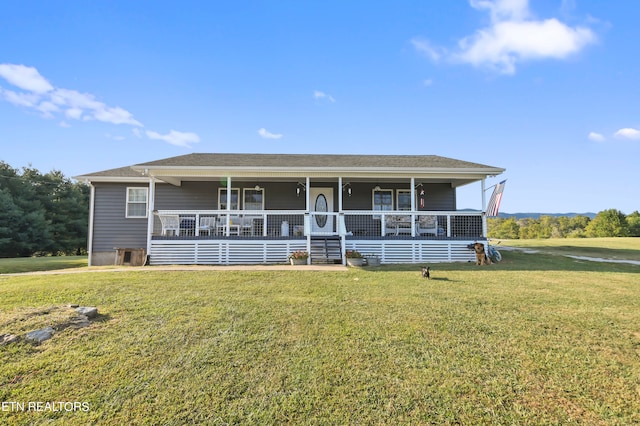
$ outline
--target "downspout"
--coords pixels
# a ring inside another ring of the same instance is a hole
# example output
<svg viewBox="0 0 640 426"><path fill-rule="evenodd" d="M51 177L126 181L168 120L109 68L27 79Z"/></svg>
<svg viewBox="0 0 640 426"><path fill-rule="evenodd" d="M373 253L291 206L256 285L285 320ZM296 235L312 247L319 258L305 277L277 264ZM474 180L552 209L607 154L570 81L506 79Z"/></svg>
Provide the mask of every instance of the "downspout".
<svg viewBox="0 0 640 426"><path fill-rule="evenodd" d="M88 179L86 182L90 188L90 202L89 209L88 232L87 246L88 260L88 266L92 266L92 257L94 222L94 214L95 192L95 188Z"/></svg>

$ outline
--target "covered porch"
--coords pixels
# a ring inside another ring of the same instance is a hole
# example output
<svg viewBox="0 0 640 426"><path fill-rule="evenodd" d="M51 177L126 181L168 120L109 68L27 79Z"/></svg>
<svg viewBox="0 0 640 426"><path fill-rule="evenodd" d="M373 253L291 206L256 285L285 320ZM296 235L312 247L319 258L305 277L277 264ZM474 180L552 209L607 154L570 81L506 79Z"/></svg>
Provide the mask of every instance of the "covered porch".
<svg viewBox="0 0 640 426"><path fill-rule="evenodd" d="M154 210L152 217L148 251L151 264L217 264L286 263L290 254L301 249L309 254L308 263L346 263L346 252L354 250L364 255L375 255L384 263L407 263L472 261L475 257L466 245L485 239L485 221L482 213L465 211L434 211L425 210L405 211L353 210L331 211L303 210L173 210Z"/></svg>
<svg viewBox="0 0 640 426"><path fill-rule="evenodd" d="M503 169L434 156L357 156L329 155L323 156L218 154L214 156L194 154L188 156L137 165L132 168L149 178L147 250L151 264L176 263L226 264L255 263L285 263L292 252L302 250L309 253L308 263L346 263L347 252L355 250L365 255L377 255L382 263L405 263L466 261L474 258L467 245L486 238L486 221L481 211L457 211L456 188L479 181L483 188L478 196L484 207L484 184L486 177L500 173Z"/></svg>

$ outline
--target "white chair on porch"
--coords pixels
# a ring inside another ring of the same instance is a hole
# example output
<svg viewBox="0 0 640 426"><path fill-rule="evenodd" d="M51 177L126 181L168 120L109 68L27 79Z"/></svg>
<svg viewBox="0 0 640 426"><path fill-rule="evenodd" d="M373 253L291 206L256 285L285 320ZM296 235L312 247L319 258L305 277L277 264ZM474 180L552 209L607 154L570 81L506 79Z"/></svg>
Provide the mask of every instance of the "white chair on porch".
<svg viewBox="0 0 640 426"><path fill-rule="evenodd" d="M180 219L179 215L158 215L161 222L162 228L161 235L166 236L168 231L173 231L175 236L179 236L180 228Z"/></svg>
<svg viewBox="0 0 640 426"><path fill-rule="evenodd" d="M215 234L216 230L216 216L200 216L199 231L201 236L206 231L207 235L211 235L212 230Z"/></svg>
<svg viewBox="0 0 640 426"><path fill-rule="evenodd" d="M229 232L229 235L240 235L240 231L239 216L229 216L229 224L227 221L227 215L221 215L218 219L216 223L216 234L222 236L226 235L228 228Z"/></svg>
<svg viewBox="0 0 640 426"><path fill-rule="evenodd" d="M432 234L437 237L438 233L438 227L437 216L429 215L421 215L418 220L416 224L417 225L416 230L417 235L421 236L427 234Z"/></svg>

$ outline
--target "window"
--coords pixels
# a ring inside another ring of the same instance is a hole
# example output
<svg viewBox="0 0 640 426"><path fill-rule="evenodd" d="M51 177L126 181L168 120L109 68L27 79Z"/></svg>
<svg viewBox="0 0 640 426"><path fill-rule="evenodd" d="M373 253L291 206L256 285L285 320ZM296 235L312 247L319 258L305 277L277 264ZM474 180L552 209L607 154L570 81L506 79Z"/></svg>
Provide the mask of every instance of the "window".
<svg viewBox="0 0 640 426"><path fill-rule="evenodd" d="M148 207L147 203L148 197L148 188L140 187L127 187L126 212L126 218L147 218Z"/></svg>
<svg viewBox="0 0 640 426"><path fill-rule="evenodd" d="M264 191L261 187L260 189L244 189L243 199L244 203L244 210L264 210Z"/></svg>
<svg viewBox="0 0 640 426"><path fill-rule="evenodd" d="M384 211L389 211L393 210L393 190L379 189L373 189L373 210ZM377 219L380 219L380 216L373 216Z"/></svg>
<svg viewBox="0 0 640 426"><path fill-rule="evenodd" d="M219 188L218 207L219 210L227 210L227 188ZM239 188L232 188L231 193L231 210L239 210Z"/></svg>
<svg viewBox="0 0 640 426"><path fill-rule="evenodd" d="M397 210L402 211L411 211L411 190L397 190L396 195L397 199L396 200Z"/></svg>

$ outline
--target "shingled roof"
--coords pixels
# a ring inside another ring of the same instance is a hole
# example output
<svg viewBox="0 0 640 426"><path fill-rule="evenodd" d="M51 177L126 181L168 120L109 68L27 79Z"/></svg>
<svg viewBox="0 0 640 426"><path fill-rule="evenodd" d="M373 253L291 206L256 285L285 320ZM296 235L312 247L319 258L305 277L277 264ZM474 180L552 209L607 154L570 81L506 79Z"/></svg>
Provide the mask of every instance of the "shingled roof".
<svg viewBox="0 0 640 426"><path fill-rule="evenodd" d="M495 167L433 155L348 155L326 154L248 154L226 153L215 154L209 153L194 153L140 164L136 167L251 167L304 168L314 167L323 168L459 168L485 169Z"/></svg>
<svg viewBox="0 0 640 426"><path fill-rule="evenodd" d="M335 176L351 173L358 174L410 173L415 174L459 174L476 176L487 176L501 174L505 169L496 167L433 155L348 155L326 154L253 154L231 153L194 153L77 176L76 179L92 181L135 181L147 179L147 174L168 177L173 176L173 182L181 176L212 176L219 173L242 176L252 175L275 176L274 173L292 173L309 174L318 176L322 173L336 173Z"/></svg>

